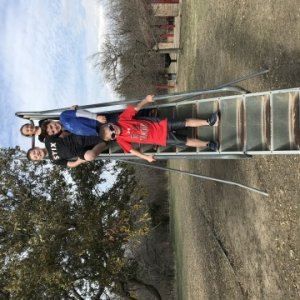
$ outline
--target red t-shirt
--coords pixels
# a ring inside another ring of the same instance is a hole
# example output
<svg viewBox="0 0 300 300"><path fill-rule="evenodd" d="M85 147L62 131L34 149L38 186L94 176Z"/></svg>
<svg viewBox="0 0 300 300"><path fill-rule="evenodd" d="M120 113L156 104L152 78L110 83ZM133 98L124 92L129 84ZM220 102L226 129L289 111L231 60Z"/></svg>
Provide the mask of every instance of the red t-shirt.
<svg viewBox="0 0 300 300"><path fill-rule="evenodd" d="M167 133L167 119L162 120L158 122L154 122L146 120L135 119L133 118L137 112L132 106L129 106L120 114L117 125L121 126L121 133L117 136L116 140L119 145L125 152L129 152L133 148L131 143L148 144L154 144L164 146L166 145Z"/></svg>

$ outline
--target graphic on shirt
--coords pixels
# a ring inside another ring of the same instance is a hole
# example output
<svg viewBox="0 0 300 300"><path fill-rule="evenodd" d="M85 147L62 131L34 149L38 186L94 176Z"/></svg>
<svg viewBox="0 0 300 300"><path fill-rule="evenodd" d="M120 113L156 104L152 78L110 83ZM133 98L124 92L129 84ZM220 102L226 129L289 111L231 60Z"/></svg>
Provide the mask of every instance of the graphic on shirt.
<svg viewBox="0 0 300 300"><path fill-rule="evenodd" d="M60 158L58 154L57 147L56 143L52 143L51 141L50 146L52 155L52 159L55 160L61 159Z"/></svg>
<svg viewBox="0 0 300 300"><path fill-rule="evenodd" d="M148 126L145 124L138 124L134 126L135 130L130 136L134 139L147 140L149 131ZM130 129L128 127L127 132L130 133Z"/></svg>

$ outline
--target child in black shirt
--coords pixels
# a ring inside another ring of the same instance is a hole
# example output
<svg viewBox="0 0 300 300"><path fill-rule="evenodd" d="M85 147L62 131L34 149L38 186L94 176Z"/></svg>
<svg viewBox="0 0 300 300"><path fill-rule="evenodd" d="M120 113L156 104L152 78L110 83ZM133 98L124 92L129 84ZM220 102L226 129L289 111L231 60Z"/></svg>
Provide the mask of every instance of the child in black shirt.
<svg viewBox="0 0 300 300"><path fill-rule="evenodd" d="M86 162L94 160L104 149L106 147L106 143L99 137L95 136L79 136L71 134L63 138L54 136L46 137L45 140L45 144L46 148L42 148L36 147L29 149L27 153L27 157L29 160L36 161L42 160L48 155L51 161L55 164L62 165L70 167L76 167L81 164ZM74 158L78 159L74 161L70 161Z"/></svg>

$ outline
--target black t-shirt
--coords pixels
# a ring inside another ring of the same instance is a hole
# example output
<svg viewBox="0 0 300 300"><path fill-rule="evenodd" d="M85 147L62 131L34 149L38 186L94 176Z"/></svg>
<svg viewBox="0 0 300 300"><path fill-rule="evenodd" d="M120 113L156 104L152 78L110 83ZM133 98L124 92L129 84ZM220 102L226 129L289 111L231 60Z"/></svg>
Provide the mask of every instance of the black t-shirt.
<svg viewBox="0 0 300 300"><path fill-rule="evenodd" d="M46 137L45 140L45 145L49 155L49 157L53 163L61 165L67 165L67 162L73 158L79 158L84 159L84 155L86 151L91 150L94 146L104 141L98 136L80 136L73 134L71 134L63 138L58 137L54 136Z"/></svg>
<svg viewBox="0 0 300 300"><path fill-rule="evenodd" d="M38 135L38 140L43 143L45 142L45 135L41 133L42 134ZM38 122L38 126L41 128L43 123L49 119L43 119Z"/></svg>

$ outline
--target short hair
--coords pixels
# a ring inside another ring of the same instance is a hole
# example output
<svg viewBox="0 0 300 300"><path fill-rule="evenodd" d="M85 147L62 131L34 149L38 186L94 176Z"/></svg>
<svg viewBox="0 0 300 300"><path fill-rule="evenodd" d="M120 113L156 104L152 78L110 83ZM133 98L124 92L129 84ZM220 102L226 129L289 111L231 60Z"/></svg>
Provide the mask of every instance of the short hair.
<svg viewBox="0 0 300 300"><path fill-rule="evenodd" d="M24 127L28 125L33 125L30 123L26 123L24 124L20 127L20 131L21 135L28 137L30 137L30 135L24 134L22 130L23 130Z"/></svg>

